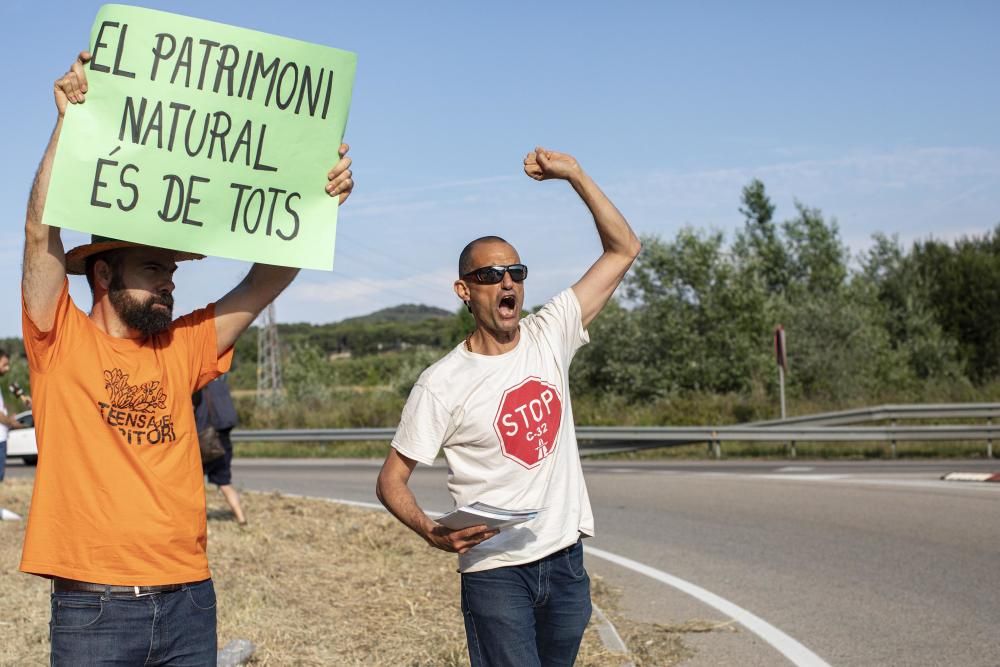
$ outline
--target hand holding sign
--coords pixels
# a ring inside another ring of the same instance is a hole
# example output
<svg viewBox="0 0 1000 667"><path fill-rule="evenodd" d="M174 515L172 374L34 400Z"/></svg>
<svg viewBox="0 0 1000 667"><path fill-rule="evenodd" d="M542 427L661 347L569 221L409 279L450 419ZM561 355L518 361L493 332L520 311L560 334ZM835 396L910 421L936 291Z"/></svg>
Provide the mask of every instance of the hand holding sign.
<svg viewBox="0 0 1000 667"><path fill-rule="evenodd" d="M351 194L354 183L351 170L349 168L352 163L351 159L345 156L349 149L348 144L344 143L339 146L338 154L341 158L331 171L327 175L329 182L325 189L330 196L339 196L339 204L343 204Z"/></svg>
<svg viewBox="0 0 1000 667"><path fill-rule="evenodd" d="M54 94L57 111L60 117L64 116L68 103L76 104L84 102L87 86L86 74L84 66L91 58L89 51L82 51L67 73L54 83Z"/></svg>
<svg viewBox="0 0 1000 667"><path fill-rule="evenodd" d="M346 200L354 185L342 141L350 100L356 57L351 53L216 23L133 7L107 4L99 11L92 30L90 52L83 52L54 88L58 112L65 115L44 212L43 223L159 247L293 267L331 269L338 209L328 199ZM330 155L336 150L342 159L330 170Z"/></svg>

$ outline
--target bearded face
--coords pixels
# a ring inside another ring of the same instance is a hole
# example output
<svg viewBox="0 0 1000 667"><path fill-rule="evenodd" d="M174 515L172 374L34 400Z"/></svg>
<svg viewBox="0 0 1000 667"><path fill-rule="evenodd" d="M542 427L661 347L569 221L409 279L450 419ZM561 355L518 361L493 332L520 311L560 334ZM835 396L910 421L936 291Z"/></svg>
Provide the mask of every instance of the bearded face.
<svg viewBox="0 0 1000 667"><path fill-rule="evenodd" d="M129 294L125 285L120 268L112 267L113 274L108 291L109 300L118 315L127 326L138 331L144 336L152 336L167 330L172 320L173 297L170 293L165 291L158 294L152 294L144 299L138 299Z"/></svg>

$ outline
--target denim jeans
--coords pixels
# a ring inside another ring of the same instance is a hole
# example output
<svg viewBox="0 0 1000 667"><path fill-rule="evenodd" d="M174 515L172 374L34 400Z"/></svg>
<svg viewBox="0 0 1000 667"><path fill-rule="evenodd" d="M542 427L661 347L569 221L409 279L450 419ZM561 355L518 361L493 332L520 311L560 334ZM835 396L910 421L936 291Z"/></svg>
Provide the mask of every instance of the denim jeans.
<svg viewBox="0 0 1000 667"><path fill-rule="evenodd" d="M583 565L583 545L579 542L532 563L461 574L462 607L472 667L532 667L569 666L574 664L583 633L591 616L590 579Z"/></svg>
<svg viewBox="0 0 1000 667"><path fill-rule="evenodd" d="M179 591L149 594L136 597L118 593L61 592L51 593L51 666L120 665L124 666L167 665L182 667L215 666L217 657L216 598L212 580L186 585Z"/></svg>
<svg viewBox="0 0 1000 667"><path fill-rule="evenodd" d="M2 441L0 444L0 481L4 481L6 463L7 445L6 441Z"/></svg>

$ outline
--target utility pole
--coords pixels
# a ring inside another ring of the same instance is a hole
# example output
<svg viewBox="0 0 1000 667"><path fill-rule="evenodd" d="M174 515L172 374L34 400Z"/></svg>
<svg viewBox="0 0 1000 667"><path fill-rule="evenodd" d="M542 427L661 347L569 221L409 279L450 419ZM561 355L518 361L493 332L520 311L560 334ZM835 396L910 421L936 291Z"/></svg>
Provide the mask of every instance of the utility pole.
<svg viewBox="0 0 1000 667"><path fill-rule="evenodd" d="M279 403L282 393L282 382L279 344L274 302L272 302L264 310L259 321L258 338L257 391L257 403L259 407L271 407Z"/></svg>

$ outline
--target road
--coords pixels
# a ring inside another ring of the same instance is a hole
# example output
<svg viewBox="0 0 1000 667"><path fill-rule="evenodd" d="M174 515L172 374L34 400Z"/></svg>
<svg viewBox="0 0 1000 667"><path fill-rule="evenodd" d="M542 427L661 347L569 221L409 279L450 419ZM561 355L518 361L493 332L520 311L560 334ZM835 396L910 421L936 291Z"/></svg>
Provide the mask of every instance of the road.
<svg viewBox="0 0 1000 667"><path fill-rule="evenodd" d="M604 461L584 464L599 535L586 543L694 584L758 616L802 644L829 665L941 665L994 666L1000 663L1000 589L997 571L1000 558L1000 484L942 482L939 475L954 470L1000 470L1000 462L757 462L627 463ZM289 461L243 459L234 466L234 478L245 488L372 502L378 462L325 460ZM725 615L666 584L590 556L587 567L623 590L623 613L637 620L672 624L695 618L725 620ZM745 628L740 632L691 637L700 654L689 664L781 665L790 661ZM424 508L447 511L451 504L444 487L446 469L419 466L411 483ZM11 474L27 473L12 465Z"/></svg>

